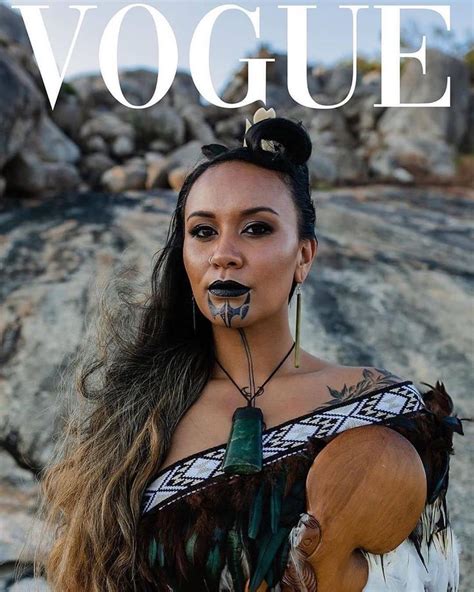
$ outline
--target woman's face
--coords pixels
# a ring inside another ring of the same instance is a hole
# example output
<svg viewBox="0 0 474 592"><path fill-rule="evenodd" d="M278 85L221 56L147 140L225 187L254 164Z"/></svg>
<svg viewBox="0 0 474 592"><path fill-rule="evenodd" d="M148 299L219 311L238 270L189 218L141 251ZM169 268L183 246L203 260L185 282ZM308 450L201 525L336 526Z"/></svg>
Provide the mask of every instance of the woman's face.
<svg viewBox="0 0 474 592"><path fill-rule="evenodd" d="M297 230L297 214L289 189L276 172L241 161L230 161L209 168L194 183L188 195L184 212L185 234L183 249L184 264L197 305L202 313L213 323L230 327L245 327L288 308L288 297L293 279L301 283L307 274L315 253L315 241L300 241ZM211 292L208 287L217 280L232 280L248 287L248 291L239 293ZM256 211L244 212L252 207ZM307 249L310 242L314 248Z"/></svg>

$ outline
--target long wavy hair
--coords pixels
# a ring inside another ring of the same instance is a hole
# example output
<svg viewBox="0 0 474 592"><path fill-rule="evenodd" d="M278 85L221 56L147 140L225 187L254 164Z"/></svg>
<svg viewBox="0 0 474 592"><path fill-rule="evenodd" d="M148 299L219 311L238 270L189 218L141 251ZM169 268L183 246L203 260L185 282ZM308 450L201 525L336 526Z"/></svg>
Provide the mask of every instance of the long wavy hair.
<svg viewBox="0 0 474 592"><path fill-rule="evenodd" d="M300 239L315 238L316 212L311 196L307 163L311 153L311 141L303 125L284 118L272 118L255 124L245 133L246 146L229 149L216 143L201 148L207 159L197 165L186 178L179 194L166 239L152 272L151 288L140 298L126 282L114 284L119 303L114 308L104 296L100 302L94 354L87 354L87 347L75 358L71 391L73 395L51 458L41 475L41 501L38 514L44 525L48 546L36 552L34 575L43 575L56 592L144 592L153 580L138 533L142 494L163 463L178 422L199 396L210 377L214 362L214 348L211 322L196 309L197 333L193 331L191 288L183 263L184 209L192 185L208 168L230 160L241 160L275 171L288 186L298 214L298 235ZM289 303L297 284L293 281L288 298Z"/></svg>

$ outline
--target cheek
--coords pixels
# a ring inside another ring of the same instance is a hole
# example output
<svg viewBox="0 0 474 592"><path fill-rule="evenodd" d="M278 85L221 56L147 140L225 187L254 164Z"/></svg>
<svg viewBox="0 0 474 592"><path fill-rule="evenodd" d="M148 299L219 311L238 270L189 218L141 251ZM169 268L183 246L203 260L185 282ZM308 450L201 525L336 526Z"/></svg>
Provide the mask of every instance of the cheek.
<svg viewBox="0 0 474 592"><path fill-rule="evenodd" d="M290 291L296 265L296 251L289 245L284 249L280 242L278 246L274 245L268 252L264 249L261 250L255 260L255 264L252 275L255 279L255 291L254 305L259 305L263 303L272 310L277 309L282 305L282 302L286 302Z"/></svg>
<svg viewBox="0 0 474 592"><path fill-rule="evenodd" d="M202 276L205 261L203 259L203 255L199 253L198 249L194 248L185 240L183 247L183 263L186 271L190 280L193 284L198 278Z"/></svg>

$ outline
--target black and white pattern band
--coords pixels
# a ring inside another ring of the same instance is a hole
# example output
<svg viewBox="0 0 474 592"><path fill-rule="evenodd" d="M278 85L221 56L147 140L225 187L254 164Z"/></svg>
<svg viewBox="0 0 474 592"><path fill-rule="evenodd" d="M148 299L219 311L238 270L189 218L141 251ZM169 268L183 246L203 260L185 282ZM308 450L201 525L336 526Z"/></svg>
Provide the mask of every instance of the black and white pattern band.
<svg viewBox="0 0 474 592"><path fill-rule="evenodd" d="M399 415L408 415L426 408L421 395L411 381L404 381L328 407L319 408L309 413L263 431L262 441L264 466L302 450L310 437L328 437L352 428L385 422ZM221 469L226 447L226 443L187 457L160 471L144 492L142 500L142 515L154 508L160 509L221 479L232 479L241 476L225 474Z"/></svg>

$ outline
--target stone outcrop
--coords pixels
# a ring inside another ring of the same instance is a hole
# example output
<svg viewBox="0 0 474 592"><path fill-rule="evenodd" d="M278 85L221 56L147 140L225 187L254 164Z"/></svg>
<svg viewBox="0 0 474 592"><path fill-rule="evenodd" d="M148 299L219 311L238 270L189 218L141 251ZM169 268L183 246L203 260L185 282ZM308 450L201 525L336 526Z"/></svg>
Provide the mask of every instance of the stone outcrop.
<svg viewBox="0 0 474 592"><path fill-rule="evenodd" d="M474 195L445 190L378 187L353 190L314 191L320 247L303 294L302 345L308 352L349 365L377 365L420 381L445 380L461 417L472 417L471 387L472 347L472 269L471 242ZM0 214L1 243L0 264L4 270L0 291L3 312L0 323L0 340L3 344L0 390L0 440L4 452L0 453L0 515L4 511L0 540L0 561L10 566L19 553L18 542L24 539L33 514L36 474L48 459L63 409L67 365L84 341L91 339L85 319L93 324L97 292L120 263L135 264L142 274L149 274L152 255L164 242L177 194L161 189L151 192L108 194L69 192L60 201L52 197L30 209L11 202ZM456 440L456 455L452 460L452 507L456 533L466 542L472 533L465 519L470 463L468 437ZM462 568L465 579L473 576L467 545ZM464 426L472 432L472 423Z"/></svg>
<svg viewBox="0 0 474 592"><path fill-rule="evenodd" d="M225 109L203 104L189 73L179 71L170 89L159 103L145 109L132 109L121 104L109 92L100 74L78 76L63 84L54 111L50 107L21 18L16 12L1 4L0 11L0 197L26 195L39 198L71 189L104 189L112 192L155 187L179 189L187 172L189 163L175 162L177 155L195 153L194 146L217 142L231 147L242 144L246 118L250 118L260 103L237 109ZM452 77L452 108L377 108L373 106L380 101L381 79L378 64L360 64L355 92L349 103L335 110L302 109L288 93L286 55L274 53L262 45L256 57L275 59L267 63L266 106L273 106L277 112L303 122L311 136L314 150L309 165L312 184L317 187L385 181L404 184L429 183L453 184L466 182L466 162L461 153L472 153L474 133L474 93L467 63L435 50L427 51L427 76L422 76L420 64L414 60L405 60L401 85L403 99L406 103L438 100L444 91L447 75ZM330 68L307 66L308 93L321 104L336 104L346 97L352 81L352 64L343 63ZM142 69L120 71L121 91L131 105L145 105L154 94L158 72ZM241 101L247 93L248 64L244 63L233 75L221 93L224 100L233 103ZM160 164L146 156L151 153L161 156Z"/></svg>
<svg viewBox="0 0 474 592"><path fill-rule="evenodd" d="M369 159L369 165L373 173L382 178L390 178L391 171L401 169L407 172L412 179L422 179L426 177L430 180L452 181L456 173L455 162L456 150L462 143L466 133L466 122L470 108L470 84L467 66L460 60L435 50L427 51L427 74L423 75L419 64L412 60L408 62L404 70L401 83L402 95L401 102L414 103L432 102L442 97L445 90L447 77L451 76L451 108L395 108L387 109L380 119L377 129L379 145L372 153Z"/></svg>

